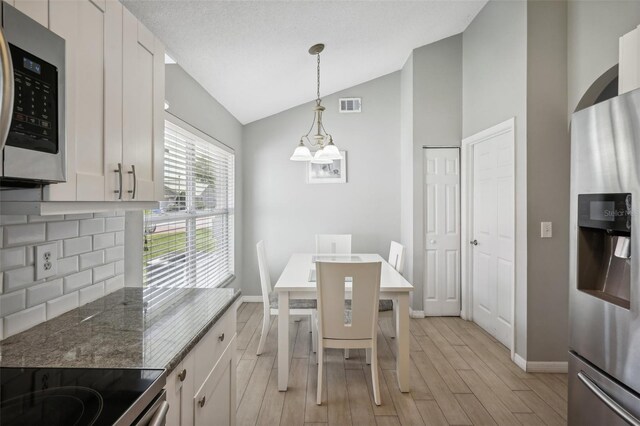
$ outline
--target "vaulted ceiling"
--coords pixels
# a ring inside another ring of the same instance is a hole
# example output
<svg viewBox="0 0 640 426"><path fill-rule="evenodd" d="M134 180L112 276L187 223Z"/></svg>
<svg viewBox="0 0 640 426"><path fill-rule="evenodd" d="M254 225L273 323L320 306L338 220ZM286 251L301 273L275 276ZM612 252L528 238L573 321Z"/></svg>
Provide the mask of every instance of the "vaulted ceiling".
<svg viewBox="0 0 640 426"><path fill-rule="evenodd" d="M163 41L170 55L243 124L268 116L314 99L316 90L316 58L308 54L308 48L315 43L323 43L327 46L321 56L322 66L321 94L329 94L364 82L400 69L413 49L452 35L462 32L485 4L486 0L456 1L259 1L121 0L125 5Z"/></svg>

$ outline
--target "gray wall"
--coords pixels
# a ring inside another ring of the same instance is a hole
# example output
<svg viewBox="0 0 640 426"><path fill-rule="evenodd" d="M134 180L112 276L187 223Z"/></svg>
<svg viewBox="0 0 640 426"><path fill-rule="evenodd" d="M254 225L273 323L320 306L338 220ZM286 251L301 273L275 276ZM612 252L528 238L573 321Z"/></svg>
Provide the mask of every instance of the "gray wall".
<svg viewBox="0 0 640 426"><path fill-rule="evenodd" d="M400 72L396 72L323 98L323 104L327 108L323 121L338 147L347 151L347 184L306 184L306 164L288 160L302 135L309 128L313 115L311 102L246 125L243 132L244 189L244 249L243 270L245 274L243 289L245 295L261 295L256 256L255 245L260 239L265 241L271 276L274 285L292 253L314 251L314 234L321 233L352 233L353 252L374 252L387 257L390 241L400 239L400 83ZM362 97L362 114L339 114L337 110L338 97Z"/></svg>
<svg viewBox="0 0 640 426"><path fill-rule="evenodd" d="M577 104L590 86L598 77L618 63L618 43L619 37L633 29L640 24L640 1L569 1L567 17L568 31L568 110L569 114L574 112Z"/></svg>
<svg viewBox="0 0 640 426"><path fill-rule="evenodd" d="M526 359L527 349L526 310L526 197L526 142L527 40L527 3L490 1L481 11L463 33L462 116L462 137L467 137L515 116L516 191L516 262L517 266L516 281L516 352Z"/></svg>
<svg viewBox="0 0 640 426"><path fill-rule="evenodd" d="M423 310L424 262L424 224L423 151L426 146L460 146L462 122L462 35L458 34L419 48L415 49L402 70L402 123L403 175L404 179L402 191L411 191L412 201L403 200L403 207L410 211L406 216L404 211L401 219L411 221L411 230L404 223L403 242L407 248L408 272L414 286L413 309ZM410 162L404 156L411 155Z"/></svg>
<svg viewBox="0 0 640 426"><path fill-rule="evenodd" d="M528 277L527 281L528 327L527 360L532 361L561 361L567 359L568 329L569 221L570 141L567 118L567 35L566 31L567 5L562 1L528 2L527 18L528 22L527 157L528 183L527 192L528 242ZM553 239L540 239L540 221L551 221L553 225Z"/></svg>
<svg viewBox="0 0 640 426"><path fill-rule="evenodd" d="M195 80L177 64L172 64L165 67L165 98L169 104L168 112L185 122L225 144L235 150L235 230L234 247L235 271L236 279L230 286L241 288L243 280L242 255L243 210L242 202L243 180L242 125ZM127 213L126 270L127 286L141 285L142 251L142 239L137 237L142 234L142 212Z"/></svg>
<svg viewBox="0 0 640 426"><path fill-rule="evenodd" d="M400 243L405 246L405 254L404 275L412 284L414 277L413 271L414 267L413 257L414 237L414 214L413 171L414 153L413 142L414 134L413 117L414 105L413 94L414 76L413 65L414 59L412 51L401 71L401 102L400 154L401 160L400 173L401 179L399 191L401 196L400 215L400 228L401 232ZM422 289L416 289L412 294L411 303L414 309L420 309L422 297Z"/></svg>

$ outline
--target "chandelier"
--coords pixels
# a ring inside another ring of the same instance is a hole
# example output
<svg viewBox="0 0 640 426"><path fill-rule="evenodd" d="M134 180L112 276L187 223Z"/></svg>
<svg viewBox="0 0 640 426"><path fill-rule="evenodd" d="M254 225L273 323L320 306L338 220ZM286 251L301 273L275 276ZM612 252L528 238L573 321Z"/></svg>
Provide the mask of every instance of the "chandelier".
<svg viewBox="0 0 640 426"><path fill-rule="evenodd" d="M299 143L290 159L293 161L309 161L316 164L331 164L335 160L340 160L342 157L337 147L333 142L331 134L327 133L323 125L322 119L322 115L326 108L321 105L320 90L320 54L324 49L324 44L316 44L309 49L309 54L317 56L317 95L316 104L313 109L314 111L314 118L311 126L308 132L302 136ZM317 148L316 152L312 155L310 150L304 143L305 140L310 147ZM315 129L316 133L310 137L311 132Z"/></svg>

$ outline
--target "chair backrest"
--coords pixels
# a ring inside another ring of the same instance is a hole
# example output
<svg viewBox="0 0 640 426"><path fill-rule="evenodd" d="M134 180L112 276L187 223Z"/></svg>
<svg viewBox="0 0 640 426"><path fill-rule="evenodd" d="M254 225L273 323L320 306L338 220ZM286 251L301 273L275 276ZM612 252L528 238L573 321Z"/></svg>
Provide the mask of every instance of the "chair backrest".
<svg viewBox="0 0 640 426"><path fill-rule="evenodd" d="M380 285L381 262L338 263L334 262L316 262L317 271L318 315L319 332L323 339L347 339L351 340L374 339L377 332L378 309ZM347 322L345 316L345 286L350 282L352 288L351 323Z"/></svg>
<svg viewBox="0 0 640 426"><path fill-rule="evenodd" d="M351 234L316 234L316 254L351 254Z"/></svg>
<svg viewBox="0 0 640 426"><path fill-rule="evenodd" d="M264 245L264 242L261 240L256 244L258 263L261 286L263 302L268 306L269 304L269 295L271 292L271 283Z"/></svg>
<svg viewBox="0 0 640 426"><path fill-rule="evenodd" d="M390 246L389 259L388 261L395 270L401 274L403 274L404 263L405 251L405 247L398 242L392 241Z"/></svg>

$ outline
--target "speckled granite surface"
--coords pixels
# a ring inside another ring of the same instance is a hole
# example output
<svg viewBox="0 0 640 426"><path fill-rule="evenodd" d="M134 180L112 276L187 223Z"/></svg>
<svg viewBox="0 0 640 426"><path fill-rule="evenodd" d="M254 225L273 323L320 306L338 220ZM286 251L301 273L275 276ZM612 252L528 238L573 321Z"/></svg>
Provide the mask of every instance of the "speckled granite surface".
<svg viewBox="0 0 640 426"><path fill-rule="evenodd" d="M229 288L213 289L174 289L164 296L170 301L150 307L143 305L141 288L125 288L16 335L0 341L0 365L6 367L30 367L165 368L170 372L241 295L239 290Z"/></svg>

